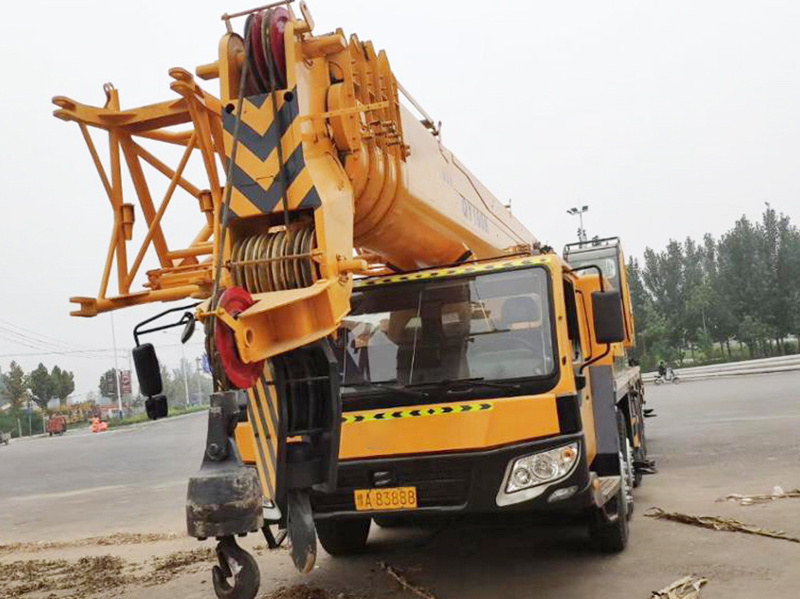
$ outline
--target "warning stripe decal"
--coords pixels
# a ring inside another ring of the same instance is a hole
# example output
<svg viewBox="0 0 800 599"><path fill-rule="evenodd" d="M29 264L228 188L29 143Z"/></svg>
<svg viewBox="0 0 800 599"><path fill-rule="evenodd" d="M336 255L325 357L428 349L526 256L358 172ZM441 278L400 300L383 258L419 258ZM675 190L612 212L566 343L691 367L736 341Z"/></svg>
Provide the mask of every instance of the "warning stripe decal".
<svg viewBox="0 0 800 599"><path fill-rule="evenodd" d="M271 374L268 369L270 365L265 365L264 374L254 387L247 390L248 400L248 412L252 422L256 445L257 467L262 485L262 491L265 497L273 500L276 496L277 474L278 432L279 428L277 403L278 399L274 387L270 384Z"/></svg>
<svg viewBox="0 0 800 599"><path fill-rule="evenodd" d="M354 284L356 288L403 282L412 282L420 280L470 274L547 263L546 259L539 257L527 257L505 260L498 259L498 261L483 263L473 263L462 266L435 269L418 272L381 277L367 278L356 280Z"/></svg>
<svg viewBox="0 0 800 599"><path fill-rule="evenodd" d="M289 209L320 207L321 203L306 167L301 138L298 102L296 90L278 94L278 113L274 115L271 101L267 101L267 95L249 97L244 100L238 137L240 150L229 177L233 190L231 205L233 219L267 213L282 209L283 185L285 180ZM230 155L237 120L236 113L222 112L226 154ZM279 176L278 149L279 141L282 147L284 162L284 180Z"/></svg>
<svg viewBox="0 0 800 599"><path fill-rule="evenodd" d="M272 490L268 463L268 459L264 452L264 445L261 441L264 435L263 428L263 422L259 413L258 400L256 396L256 392L252 388L247 390L248 402L248 417L253 424L251 428L254 436L254 440L256 448L256 464L258 473L262 488L262 494L266 496L272 496Z"/></svg>
<svg viewBox="0 0 800 599"><path fill-rule="evenodd" d="M411 409L395 410L389 410L381 412L353 413L348 413L343 415L342 420L343 424L352 424L377 421L387 421L405 418L423 417L488 411L493 409L493 403L489 402L454 404L427 408L423 407Z"/></svg>
<svg viewBox="0 0 800 599"><path fill-rule="evenodd" d="M263 160L267 158L277 144L278 128L280 124L280 135L283 136L291 127L298 113L297 102L297 96L293 93L292 101L284 104L280 95L278 96L279 102L278 117L277 122L273 117L272 102L266 102L259 106L255 105L253 101L256 97L245 98L242 113L239 135L240 142ZM236 114L222 111L223 129L232 135L235 130Z"/></svg>

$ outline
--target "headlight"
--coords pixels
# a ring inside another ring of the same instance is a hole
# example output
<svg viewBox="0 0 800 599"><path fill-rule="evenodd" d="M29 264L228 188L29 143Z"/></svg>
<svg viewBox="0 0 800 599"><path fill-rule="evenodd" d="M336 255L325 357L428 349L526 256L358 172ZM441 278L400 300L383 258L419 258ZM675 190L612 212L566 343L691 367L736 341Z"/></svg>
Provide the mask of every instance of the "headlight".
<svg viewBox="0 0 800 599"><path fill-rule="evenodd" d="M573 443L561 447L517 459L513 462L505 489L505 493L513 493L525 489L552 482L562 478L569 474L578 459L578 443Z"/></svg>

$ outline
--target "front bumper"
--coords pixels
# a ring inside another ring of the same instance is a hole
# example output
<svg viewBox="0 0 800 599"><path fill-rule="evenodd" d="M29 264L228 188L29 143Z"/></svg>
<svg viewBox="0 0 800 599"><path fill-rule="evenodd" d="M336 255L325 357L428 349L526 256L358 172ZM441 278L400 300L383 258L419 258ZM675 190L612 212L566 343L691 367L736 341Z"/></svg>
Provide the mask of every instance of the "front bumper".
<svg viewBox="0 0 800 599"><path fill-rule="evenodd" d="M339 463L337 491L330 493L313 493L312 505L316 519L358 514L381 514L398 513L420 515L442 513L503 513L515 511L543 510L578 511L592 504L590 477L582 434L572 434L516 444L486 451L348 461ZM578 462L567 477L551 485L536 497L507 506L498 506L498 492L503 484L509 463L513 460L537 452L559 447L578 440L580 454ZM354 500L354 489L412 486L417 487L417 510L356 512ZM578 490L569 498L555 502L547 502L554 490L576 486Z"/></svg>

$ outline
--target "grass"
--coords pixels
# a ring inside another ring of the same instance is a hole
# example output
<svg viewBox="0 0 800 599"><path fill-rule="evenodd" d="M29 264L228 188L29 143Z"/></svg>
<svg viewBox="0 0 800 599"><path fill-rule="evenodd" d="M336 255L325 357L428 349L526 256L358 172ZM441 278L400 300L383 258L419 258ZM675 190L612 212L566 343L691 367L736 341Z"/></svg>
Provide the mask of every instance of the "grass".
<svg viewBox="0 0 800 599"><path fill-rule="evenodd" d="M146 413L142 413L122 419L112 419L107 421L109 428L115 428L140 423L147 422L148 420ZM168 417L178 416L207 410L209 406L204 406L192 406L177 408L170 407Z"/></svg>

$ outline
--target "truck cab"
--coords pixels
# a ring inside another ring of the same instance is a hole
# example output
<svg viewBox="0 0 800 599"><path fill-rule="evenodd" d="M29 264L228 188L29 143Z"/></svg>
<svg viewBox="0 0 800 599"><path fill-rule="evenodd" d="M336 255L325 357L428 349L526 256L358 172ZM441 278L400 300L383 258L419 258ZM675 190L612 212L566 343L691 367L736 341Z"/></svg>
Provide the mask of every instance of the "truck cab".
<svg viewBox="0 0 800 599"><path fill-rule="evenodd" d="M633 441L627 412L630 392L618 399L612 370L613 354L597 333L615 300L622 329L622 302L608 280L596 274L575 271L555 253L509 257L411 273L360 279L354 286L351 312L343 321L333 344L340 371L342 422L337 485L335 491L313 493L312 504L319 537L327 551L335 555L355 551L366 542L370 519L469 513L496 513L526 510L554 510L586 513L594 536L605 549L621 550L627 537L626 514L630 512L633 464L626 449ZM607 531L617 525L616 542L609 542ZM611 303L603 303L597 296L612 293ZM621 329L615 342L622 343L626 335Z"/></svg>

